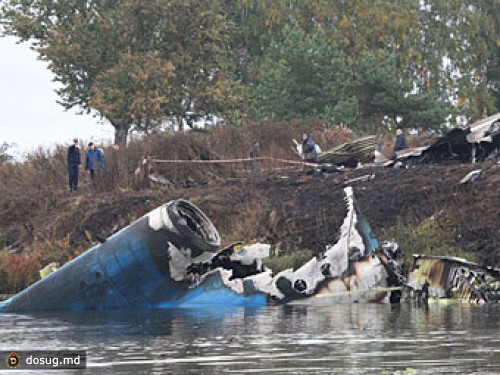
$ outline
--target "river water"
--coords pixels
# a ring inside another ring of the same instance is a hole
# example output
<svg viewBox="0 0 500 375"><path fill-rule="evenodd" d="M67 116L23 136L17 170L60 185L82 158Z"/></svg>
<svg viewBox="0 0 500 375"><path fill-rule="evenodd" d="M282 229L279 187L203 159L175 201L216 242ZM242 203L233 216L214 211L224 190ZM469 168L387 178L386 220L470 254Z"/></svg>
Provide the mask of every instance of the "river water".
<svg viewBox="0 0 500 375"><path fill-rule="evenodd" d="M390 374L394 373L417 374L453 373L462 374L500 374L500 306L452 305L430 304L427 308L407 305L347 304L328 307L287 306L256 308L223 308L188 310L157 310L89 312L81 313L50 313L23 315L13 314L0 314L0 350L87 350L88 366L84 373L100 374L183 373L275 373ZM69 371L59 370L52 373L62 374Z"/></svg>

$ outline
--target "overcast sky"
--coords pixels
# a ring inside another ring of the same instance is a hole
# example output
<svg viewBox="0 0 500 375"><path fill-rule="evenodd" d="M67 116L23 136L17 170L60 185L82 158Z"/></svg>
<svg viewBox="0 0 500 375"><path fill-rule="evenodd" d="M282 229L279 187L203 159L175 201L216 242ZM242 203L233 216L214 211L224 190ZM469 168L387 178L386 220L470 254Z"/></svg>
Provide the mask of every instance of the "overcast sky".
<svg viewBox="0 0 500 375"><path fill-rule="evenodd" d="M78 115L76 110L65 111L64 107L57 103L56 84L52 81L53 77L45 62L37 60L37 54L29 48L28 44L16 44L16 39L10 37L0 38L0 145L4 142L15 143L14 152L18 158L22 153L32 151L41 147L45 149L51 148L57 144L69 144L74 137L87 141L111 143L113 139L113 129L109 124L105 124L100 120L89 115Z"/></svg>

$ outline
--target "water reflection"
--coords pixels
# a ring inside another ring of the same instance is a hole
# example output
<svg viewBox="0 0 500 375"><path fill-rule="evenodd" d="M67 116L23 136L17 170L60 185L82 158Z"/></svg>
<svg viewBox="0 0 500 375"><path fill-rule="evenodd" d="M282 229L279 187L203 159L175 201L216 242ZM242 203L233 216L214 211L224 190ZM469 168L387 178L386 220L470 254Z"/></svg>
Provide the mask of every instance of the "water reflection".
<svg viewBox="0 0 500 375"><path fill-rule="evenodd" d="M354 304L325 307L306 307L298 306L247 308L225 308L182 310L149 310L72 313L50 313L23 315L0 315L0 350L61 349L87 349L89 358L89 373L159 373L172 372L215 373L219 372L254 373L270 372L287 373L302 373L377 374L385 370L390 371L413 368L420 374L449 373L500 373L499 306L433 305L426 309L403 305L394 306Z"/></svg>

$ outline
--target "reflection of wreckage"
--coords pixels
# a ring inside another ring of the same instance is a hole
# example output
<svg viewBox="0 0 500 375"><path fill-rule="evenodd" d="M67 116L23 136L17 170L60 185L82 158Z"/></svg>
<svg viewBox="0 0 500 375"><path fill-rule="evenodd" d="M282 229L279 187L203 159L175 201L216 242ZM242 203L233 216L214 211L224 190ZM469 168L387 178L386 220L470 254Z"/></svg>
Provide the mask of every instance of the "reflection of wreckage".
<svg viewBox="0 0 500 375"><path fill-rule="evenodd" d="M321 255L312 259L296 270L289 269L274 275L271 270L262 266L262 259L269 254L270 245L255 244L236 251L234 245L219 252L220 240L217 230L206 216L195 206L184 200L172 201L156 209L10 299L0 303L0 311L67 310L77 311L87 309L193 307L206 305L227 306L260 306L270 304L294 304L327 305L344 302L376 302L387 300L398 303L402 287L406 280L402 273L402 256L397 245L389 243L380 244L372 235L368 224L357 209L352 188L346 188L347 214L342 225L339 240ZM417 291L420 280L410 276L410 286ZM490 275L483 272L482 282L492 285ZM498 283L498 273L491 274ZM429 285L435 283L429 274Z"/></svg>
<svg viewBox="0 0 500 375"><path fill-rule="evenodd" d="M500 113L474 123L465 129L455 128L429 146L403 150L397 153L397 159L402 160L415 161L423 163L464 162L489 161L500 162Z"/></svg>

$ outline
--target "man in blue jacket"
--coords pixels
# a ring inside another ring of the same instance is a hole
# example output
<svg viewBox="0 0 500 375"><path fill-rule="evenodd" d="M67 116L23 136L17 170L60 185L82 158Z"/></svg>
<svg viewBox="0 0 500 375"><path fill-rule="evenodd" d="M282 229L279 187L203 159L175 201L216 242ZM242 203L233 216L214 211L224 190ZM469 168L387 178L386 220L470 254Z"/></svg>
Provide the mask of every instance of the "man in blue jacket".
<svg viewBox="0 0 500 375"><path fill-rule="evenodd" d="M302 152L303 152L305 162L314 163L319 163L319 160L315 142L311 136L307 134L303 134Z"/></svg>
<svg viewBox="0 0 500 375"><path fill-rule="evenodd" d="M78 180L79 166L81 163L81 159L80 150L78 144L78 139L75 138L72 145L68 147L67 158L68 167L69 183L69 190L78 191Z"/></svg>
<svg viewBox="0 0 500 375"><path fill-rule="evenodd" d="M104 157L101 151L97 148L95 146L93 142L88 143L88 151L87 149L86 159L85 170L88 170L93 181L96 176L96 171L104 166L105 162Z"/></svg>

